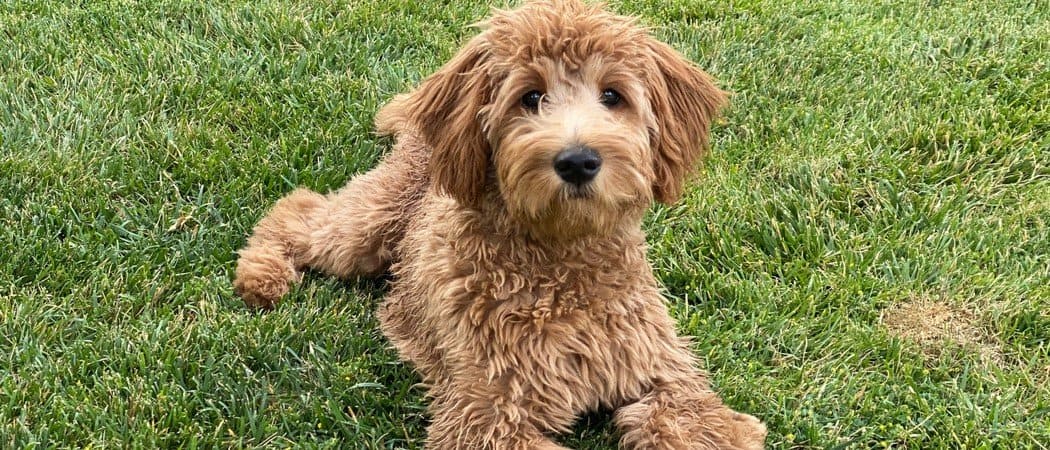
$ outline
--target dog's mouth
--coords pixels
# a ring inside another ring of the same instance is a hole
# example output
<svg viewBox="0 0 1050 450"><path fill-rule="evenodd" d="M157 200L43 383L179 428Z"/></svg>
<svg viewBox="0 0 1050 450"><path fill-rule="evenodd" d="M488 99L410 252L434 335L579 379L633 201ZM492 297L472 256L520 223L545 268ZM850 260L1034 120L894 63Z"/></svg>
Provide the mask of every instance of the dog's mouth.
<svg viewBox="0 0 1050 450"><path fill-rule="evenodd" d="M562 197L566 200L591 200L595 195L594 188L589 184L579 185L566 183L562 190Z"/></svg>

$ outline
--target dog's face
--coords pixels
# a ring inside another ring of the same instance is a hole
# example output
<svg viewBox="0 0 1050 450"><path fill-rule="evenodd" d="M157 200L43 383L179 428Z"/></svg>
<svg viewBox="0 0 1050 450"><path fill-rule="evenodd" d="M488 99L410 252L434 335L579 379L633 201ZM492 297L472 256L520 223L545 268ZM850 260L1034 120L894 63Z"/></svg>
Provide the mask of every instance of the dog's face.
<svg viewBox="0 0 1050 450"><path fill-rule="evenodd" d="M709 123L725 101L724 93L715 87L707 75L669 47L653 39L630 18L614 15L573 0L534 1L516 10L497 12L480 35L471 40L452 60L410 94L398 98L380 112L376 122L381 132L417 131L433 149L430 171L433 184L467 206L478 206L487 195L498 194L510 215L540 236L562 238L606 233L634 223L653 200L675 202L689 173L706 146Z"/></svg>

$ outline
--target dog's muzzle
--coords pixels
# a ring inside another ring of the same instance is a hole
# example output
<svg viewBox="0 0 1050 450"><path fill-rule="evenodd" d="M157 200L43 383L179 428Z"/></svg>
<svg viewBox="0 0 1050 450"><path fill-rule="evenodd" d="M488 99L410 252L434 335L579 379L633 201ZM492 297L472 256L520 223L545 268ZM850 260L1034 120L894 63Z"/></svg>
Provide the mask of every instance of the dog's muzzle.
<svg viewBox="0 0 1050 450"><path fill-rule="evenodd" d="M555 171L562 180L578 187L585 185L594 179L600 170L602 164L602 160L599 154L591 148L583 146L575 146L561 151L554 159L553 164Z"/></svg>

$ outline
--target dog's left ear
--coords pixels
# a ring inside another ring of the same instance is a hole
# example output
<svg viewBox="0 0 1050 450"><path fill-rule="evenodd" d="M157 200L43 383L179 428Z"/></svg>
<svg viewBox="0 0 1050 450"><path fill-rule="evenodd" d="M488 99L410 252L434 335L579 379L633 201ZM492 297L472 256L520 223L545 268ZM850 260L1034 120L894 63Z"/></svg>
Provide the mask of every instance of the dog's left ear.
<svg viewBox="0 0 1050 450"><path fill-rule="evenodd" d="M490 149L483 131L484 109L490 98L494 88L488 68L489 53L486 38L482 35L471 40L444 66L425 80L412 92L395 98L378 112L376 119L376 131L383 136L407 132L416 133L432 148L429 166L430 181L440 191L450 195L466 206L477 206L483 196L489 162Z"/></svg>
<svg viewBox="0 0 1050 450"><path fill-rule="evenodd" d="M711 77L668 45L651 38L648 43L656 68L648 75L646 80L651 97L651 102L656 121L656 130L650 130L654 144L654 165L655 179L653 189L656 200L666 204L674 203L681 196L685 183L694 169L694 165L707 149L709 127L727 101L726 93L716 87Z"/></svg>

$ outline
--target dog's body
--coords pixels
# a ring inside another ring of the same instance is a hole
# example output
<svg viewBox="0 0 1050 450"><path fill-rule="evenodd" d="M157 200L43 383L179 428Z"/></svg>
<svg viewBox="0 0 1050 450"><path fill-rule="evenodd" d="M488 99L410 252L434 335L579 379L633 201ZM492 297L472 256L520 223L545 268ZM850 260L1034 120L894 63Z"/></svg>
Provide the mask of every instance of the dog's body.
<svg viewBox="0 0 1050 450"><path fill-rule="evenodd" d="M705 146L708 125L725 98L704 73L626 19L571 0L532 2L518 10L497 13L486 29L445 66L413 92L395 99L376 117L379 132L396 136L394 149L377 168L352 180L344 189L326 196L300 189L280 201L258 225L238 261L236 291L252 306L271 307L306 266L344 278L392 271L394 282L379 314L384 333L421 374L430 389L432 422L428 430L428 449L561 449L543 433L565 431L580 413L602 407L614 408L625 448L761 448L766 429L756 418L730 410L713 392L684 341L677 336L645 254L641 217L652 200L675 201L687 174Z"/></svg>

